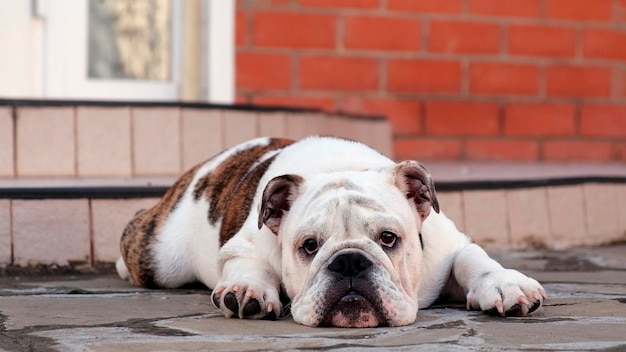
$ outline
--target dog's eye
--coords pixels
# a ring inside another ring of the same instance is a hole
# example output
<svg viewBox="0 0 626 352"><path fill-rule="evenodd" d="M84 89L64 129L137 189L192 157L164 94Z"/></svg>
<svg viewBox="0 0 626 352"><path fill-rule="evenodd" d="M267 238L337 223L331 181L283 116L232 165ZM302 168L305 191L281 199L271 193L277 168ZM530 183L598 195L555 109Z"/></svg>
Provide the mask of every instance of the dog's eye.
<svg viewBox="0 0 626 352"><path fill-rule="evenodd" d="M395 245L397 239L397 235L391 232L387 231L383 231L380 236L379 240L379 244L383 246L391 248Z"/></svg>
<svg viewBox="0 0 626 352"><path fill-rule="evenodd" d="M312 255L316 253L319 247L318 243L315 239L311 238L308 239L304 241L302 248L304 249L304 250L308 255Z"/></svg>

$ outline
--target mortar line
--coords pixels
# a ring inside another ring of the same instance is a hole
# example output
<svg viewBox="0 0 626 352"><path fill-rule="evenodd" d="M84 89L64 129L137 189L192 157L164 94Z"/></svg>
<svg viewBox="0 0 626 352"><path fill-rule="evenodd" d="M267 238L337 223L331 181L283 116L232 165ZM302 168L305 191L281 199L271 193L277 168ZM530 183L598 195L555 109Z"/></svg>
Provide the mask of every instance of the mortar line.
<svg viewBox="0 0 626 352"><path fill-rule="evenodd" d="M10 245L10 261L11 265L15 265L15 246L14 242L15 238L14 233L14 221L13 217L14 213L13 208L13 200L9 198L9 221Z"/></svg>
<svg viewBox="0 0 626 352"><path fill-rule="evenodd" d="M18 177L18 165L17 167L18 159L17 153L18 149L18 139L17 130L18 132L17 123L17 108L14 104L11 111L12 129L12 168L13 177Z"/></svg>
<svg viewBox="0 0 626 352"><path fill-rule="evenodd" d="M93 213L92 199L87 199L88 205L88 215L89 231L88 236L89 234L90 252L90 263L93 268L95 265L95 248L94 242L95 238L94 234Z"/></svg>
<svg viewBox="0 0 626 352"><path fill-rule="evenodd" d="M130 170L131 176L136 176L136 166L135 143L135 133L134 112L134 108L130 107L129 110L129 118L130 140L130 156L131 168Z"/></svg>
<svg viewBox="0 0 626 352"><path fill-rule="evenodd" d="M72 110L73 132L74 159L73 162L73 176L79 176L78 169L79 171L79 144L78 140L79 136L78 135L78 107L73 107Z"/></svg>

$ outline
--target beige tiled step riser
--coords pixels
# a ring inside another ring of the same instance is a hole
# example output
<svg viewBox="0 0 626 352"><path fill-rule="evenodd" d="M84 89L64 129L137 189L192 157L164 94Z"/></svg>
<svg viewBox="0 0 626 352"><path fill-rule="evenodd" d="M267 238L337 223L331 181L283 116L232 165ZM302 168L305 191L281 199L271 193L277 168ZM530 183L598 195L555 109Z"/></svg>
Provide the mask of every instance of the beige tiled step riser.
<svg viewBox="0 0 626 352"><path fill-rule="evenodd" d="M439 198L442 209L457 225L459 229L471 235L475 241L488 249L508 250L541 247L564 249L584 245L595 245L626 240L626 184L585 184L572 186L511 190L440 192ZM54 263L64 265L71 261L100 262L114 262L119 255L119 241L123 228L138 210L147 208L156 203L156 198L109 200L96 199L54 200L0 200L0 265L11 264L11 257L17 265L49 264Z"/></svg>
<svg viewBox="0 0 626 352"><path fill-rule="evenodd" d="M22 107L16 108L0 107L0 177L65 177L69 176L92 177L115 177L176 175L222 150L245 140L261 136L283 137L296 139L315 134L334 135L362 141L380 150L387 155L392 156L392 137L389 123L384 120L359 119L315 113L269 112L180 108L114 107L99 107L80 106L76 107Z"/></svg>
<svg viewBox="0 0 626 352"><path fill-rule="evenodd" d="M440 203L443 210L457 225L460 229L468 234L478 243L489 249L501 250L545 247L555 249L565 249L583 245L596 245L622 241L626 241L626 184L601 184L590 183L581 185L499 190L467 191L446 193L441 192Z"/></svg>
<svg viewBox="0 0 626 352"><path fill-rule="evenodd" d="M0 177L5 176L12 176L14 173L14 135L13 137L14 129L12 113L11 108L0 107Z"/></svg>
<svg viewBox="0 0 626 352"><path fill-rule="evenodd" d="M0 200L0 265L10 264L13 256L13 264L21 266L30 266L38 264L53 264L66 265L71 262L114 262L119 256L119 240L125 226L138 210L149 208L157 202L157 198L141 198L143 199L101 200L73 199L69 200Z"/></svg>
<svg viewBox="0 0 626 352"><path fill-rule="evenodd" d="M12 241L11 226L11 201L4 199L0 199L0 263L5 265L11 263L12 258L11 257L12 250L11 245Z"/></svg>

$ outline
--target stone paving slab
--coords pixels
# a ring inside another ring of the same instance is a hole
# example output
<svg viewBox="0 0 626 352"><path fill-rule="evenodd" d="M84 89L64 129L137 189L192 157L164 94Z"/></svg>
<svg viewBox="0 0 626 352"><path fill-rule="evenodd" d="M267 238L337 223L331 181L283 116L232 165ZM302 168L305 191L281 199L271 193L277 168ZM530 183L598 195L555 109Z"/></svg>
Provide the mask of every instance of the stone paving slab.
<svg viewBox="0 0 626 352"><path fill-rule="evenodd" d="M0 350L13 351L187 351L210 350L240 351L277 350L311 350L484 351L626 351L626 244L599 248L583 248L566 252L538 251L494 254L505 266L517 268L539 279L550 295L543 308L527 318L502 318L488 316L453 305L420 310L416 323L405 327L364 329L310 328L296 324L290 318L276 321L255 321L223 318L210 302L208 290L199 288L168 290L148 290L132 287L113 275L42 277L0 277Z"/></svg>

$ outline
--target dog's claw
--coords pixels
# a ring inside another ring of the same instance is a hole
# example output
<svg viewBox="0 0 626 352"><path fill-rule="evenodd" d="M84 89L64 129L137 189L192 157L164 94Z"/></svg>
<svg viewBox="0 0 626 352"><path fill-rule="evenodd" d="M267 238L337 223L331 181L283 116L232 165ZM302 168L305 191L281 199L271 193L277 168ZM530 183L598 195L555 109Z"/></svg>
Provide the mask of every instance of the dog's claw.
<svg viewBox="0 0 626 352"><path fill-rule="evenodd" d="M268 312L265 316L260 319L264 320L277 320L278 317L274 311L270 312Z"/></svg>
<svg viewBox="0 0 626 352"><path fill-rule="evenodd" d="M493 308L483 311L486 314L492 316L500 316L500 314L497 309L497 308L493 307L495 308Z"/></svg>
<svg viewBox="0 0 626 352"><path fill-rule="evenodd" d="M260 313L261 311L261 307L258 300L253 298L254 299L251 299L245 304L241 313L241 318L242 318L255 315Z"/></svg>
<svg viewBox="0 0 626 352"><path fill-rule="evenodd" d="M211 298L213 303L216 308L220 308L220 297L216 294L215 293L211 295Z"/></svg>
<svg viewBox="0 0 626 352"><path fill-rule="evenodd" d="M521 316L523 315L522 308L520 304L514 304L510 309L506 311L505 316Z"/></svg>
<svg viewBox="0 0 626 352"><path fill-rule="evenodd" d="M467 307L483 310L485 314L504 317L519 316L525 316L540 308L546 296L545 292L541 286L536 280L532 279L517 271L510 269L505 269L500 271L492 272L488 275L480 277L467 292Z"/></svg>
<svg viewBox="0 0 626 352"><path fill-rule="evenodd" d="M231 292L230 292L225 295L223 300L225 305L230 311L235 312L235 313L239 311L239 304L237 298L235 294Z"/></svg>
<svg viewBox="0 0 626 352"><path fill-rule="evenodd" d="M495 303L495 307L500 316L505 316L505 313L502 301L496 301Z"/></svg>
<svg viewBox="0 0 626 352"><path fill-rule="evenodd" d="M529 309L528 313L530 313L538 309L541 305L541 300L538 300L533 303L533 304Z"/></svg>

